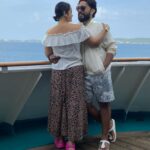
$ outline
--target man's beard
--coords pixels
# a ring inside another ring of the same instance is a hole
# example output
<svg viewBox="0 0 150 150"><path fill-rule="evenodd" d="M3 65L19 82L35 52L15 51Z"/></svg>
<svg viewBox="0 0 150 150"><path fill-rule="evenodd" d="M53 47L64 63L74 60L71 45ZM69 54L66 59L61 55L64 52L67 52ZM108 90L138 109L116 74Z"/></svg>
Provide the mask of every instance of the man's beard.
<svg viewBox="0 0 150 150"><path fill-rule="evenodd" d="M80 14L82 15L78 14L78 20L83 23L84 22L88 22L86 21L90 20L91 16L90 18L90 14Z"/></svg>

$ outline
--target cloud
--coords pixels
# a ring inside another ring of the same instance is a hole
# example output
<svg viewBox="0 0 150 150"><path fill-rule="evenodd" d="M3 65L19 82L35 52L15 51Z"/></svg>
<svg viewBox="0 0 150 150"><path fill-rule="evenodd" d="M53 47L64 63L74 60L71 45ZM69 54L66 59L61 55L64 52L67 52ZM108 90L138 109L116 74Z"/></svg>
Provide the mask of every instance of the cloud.
<svg viewBox="0 0 150 150"><path fill-rule="evenodd" d="M109 10L103 7L98 7L97 9L96 20L107 20L107 19L111 20L115 20L119 18L120 16L120 12L116 11Z"/></svg>
<svg viewBox="0 0 150 150"><path fill-rule="evenodd" d="M40 14L38 12L34 12L33 15L34 20L37 22L41 20Z"/></svg>
<svg viewBox="0 0 150 150"><path fill-rule="evenodd" d="M17 27L19 28L23 28L24 27L22 23L18 22L20 23L17 23Z"/></svg>
<svg viewBox="0 0 150 150"><path fill-rule="evenodd" d="M97 16L102 17L103 17L107 16L108 12L105 8L101 7L98 7L97 10Z"/></svg>

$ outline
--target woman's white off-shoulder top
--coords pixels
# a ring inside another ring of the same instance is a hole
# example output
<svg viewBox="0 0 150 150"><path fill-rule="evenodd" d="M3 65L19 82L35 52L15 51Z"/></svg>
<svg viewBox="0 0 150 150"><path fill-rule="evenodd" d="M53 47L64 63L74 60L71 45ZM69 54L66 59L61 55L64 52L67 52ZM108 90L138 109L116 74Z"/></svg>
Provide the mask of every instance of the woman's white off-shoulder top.
<svg viewBox="0 0 150 150"><path fill-rule="evenodd" d="M57 64L52 64L52 69L59 70L64 70L75 66L82 65L82 60L80 50L80 43L88 39L90 35L88 31L83 26L78 30L74 31L65 33L53 34L46 34L43 41L43 45L46 47L51 47L55 56L59 56L61 57Z"/></svg>

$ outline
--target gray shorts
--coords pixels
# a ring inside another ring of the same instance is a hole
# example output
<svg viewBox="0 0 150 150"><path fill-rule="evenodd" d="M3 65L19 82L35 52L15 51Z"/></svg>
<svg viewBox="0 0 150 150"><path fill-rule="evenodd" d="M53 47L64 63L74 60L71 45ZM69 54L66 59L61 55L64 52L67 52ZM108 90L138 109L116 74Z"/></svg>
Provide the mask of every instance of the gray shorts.
<svg viewBox="0 0 150 150"><path fill-rule="evenodd" d="M114 95L112 83L111 74L111 72L109 68L108 70L106 70L104 74L100 74L92 75L86 74L85 77L85 83L86 95L86 99L87 103L89 103L94 106L98 111L99 109L99 102L105 103L106 102L110 102L114 100Z"/></svg>

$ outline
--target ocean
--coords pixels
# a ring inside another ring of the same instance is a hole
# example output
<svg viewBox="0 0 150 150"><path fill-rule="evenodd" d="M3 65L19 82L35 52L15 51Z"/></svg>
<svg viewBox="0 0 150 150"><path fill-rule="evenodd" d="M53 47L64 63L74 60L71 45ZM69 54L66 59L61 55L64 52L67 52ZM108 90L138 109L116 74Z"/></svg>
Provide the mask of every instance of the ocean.
<svg viewBox="0 0 150 150"><path fill-rule="evenodd" d="M0 62L7 62L26 61L43 61L47 60L47 59L44 54L44 50L42 44L39 42L30 42L10 41L0 41ZM120 43L118 46L117 52L115 58L126 58L143 57L150 57L150 44L131 44Z"/></svg>

